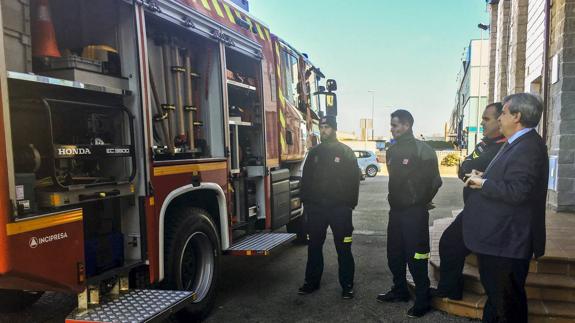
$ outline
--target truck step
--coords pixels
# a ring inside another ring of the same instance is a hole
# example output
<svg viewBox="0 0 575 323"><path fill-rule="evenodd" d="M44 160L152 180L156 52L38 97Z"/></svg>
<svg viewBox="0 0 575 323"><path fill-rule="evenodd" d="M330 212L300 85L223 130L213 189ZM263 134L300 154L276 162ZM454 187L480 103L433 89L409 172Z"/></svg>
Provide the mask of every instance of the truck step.
<svg viewBox="0 0 575 323"><path fill-rule="evenodd" d="M230 255L243 256L266 256L270 254L271 250L295 239L297 234L287 233L258 233L247 236L231 246L230 248L226 250L226 253Z"/></svg>
<svg viewBox="0 0 575 323"><path fill-rule="evenodd" d="M133 290L114 299L110 299L83 311L76 310L69 315L66 319L65 323L112 322L116 323L133 322L161 322L166 319L169 315L178 311L194 300L196 296L194 292L188 291L147 290L146 290Z"/></svg>

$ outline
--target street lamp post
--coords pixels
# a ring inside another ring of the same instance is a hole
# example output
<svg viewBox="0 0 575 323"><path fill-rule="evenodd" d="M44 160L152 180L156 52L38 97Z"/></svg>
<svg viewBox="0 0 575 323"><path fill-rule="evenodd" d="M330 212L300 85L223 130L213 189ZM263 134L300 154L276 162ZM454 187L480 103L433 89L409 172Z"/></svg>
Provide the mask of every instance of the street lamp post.
<svg viewBox="0 0 575 323"><path fill-rule="evenodd" d="M368 90L369 94L370 92L372 96L372 102L371 119L371 139L373 142L374 138L374 96L375 90ZM367 138L367 135L366 136Z"/></svg>
<svg viewBox="0 0 575 323"><path fill-rule="evenodd" d="M480 105L482 84L481 82L482 68L483 70L482 62L483 50L482 52L483 40L483 31L489 30L490 26L489 25L481 24L481 23L476 26L480 29L480 34L479 57L479 67L478 84L477 105L476 122L475 145L479 142L479 133L481 125L481 110Z"/></svg>

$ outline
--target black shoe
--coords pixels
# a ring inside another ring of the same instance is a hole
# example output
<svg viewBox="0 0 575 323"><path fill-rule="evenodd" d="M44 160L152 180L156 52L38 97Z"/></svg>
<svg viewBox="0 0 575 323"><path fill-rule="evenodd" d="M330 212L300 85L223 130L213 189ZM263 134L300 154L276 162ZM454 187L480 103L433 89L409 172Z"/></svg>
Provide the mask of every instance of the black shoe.
<svg viewBox="0 0 575 323"><path fill-rule="evenodd" d="M419 306L414 306L410 308L407 313L407 316L413 318L419 318L423 316L431 310L430 306L418 307Z"/></svg>
<svg viewBox="0 0 575 323"><path fill-rule="evenodd" d="M393 289L392 290L386 293L379 294L376 299L380 302L406 302L410 300L410 296L408 292L399 292Z"/></svg>
<svg viewBox="0 0 575 323"><path fill-rule="evenodd" d="M342 298L345 299L353 299L354 297L354 292L352 288L346 288L342 290Z"/></svg>
<svg viewBox="0 0 575 323"><path fill-rule="evenodd" d="M308 283L304 283L304 285L299 288L298 293L300 295L305 295L310 294L314 292L319 289L319 285L310 284Z"/></svg>
<svg viewBox="0 0 575 323"><path fill-rule="evenodd" d="M451 294L442 290L435 288L430 288L429 290L429 294L431 297L444 298L448 298L452 300L462 300L462 294Z"/></svg>

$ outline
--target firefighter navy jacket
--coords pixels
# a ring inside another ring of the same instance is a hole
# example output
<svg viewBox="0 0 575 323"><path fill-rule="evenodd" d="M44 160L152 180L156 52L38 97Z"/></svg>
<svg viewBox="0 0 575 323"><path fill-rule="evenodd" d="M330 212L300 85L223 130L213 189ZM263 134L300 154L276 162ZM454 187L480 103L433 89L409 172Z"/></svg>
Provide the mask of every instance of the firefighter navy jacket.
<svg viewBox="0 0 575 323"><path fill-rule="evenodd" d="M414 138L413 134L410 132L403 135L397 139L396 143L389 148L386 154L386 162L389 174L389 189L388 198L391 208L403 209L413 206L425 206L430 203L442 185L442 181L439 172L437 157L435 151L426 144Z"/></svg>
<svg viewBox="0 0 575 323"><path fill-rule="evenodd" d="M360 173L356 158L354 152L347 146L334 139L335 140L324 141L309 152L304 165L301 183L301 199L303 203L311 203L319 205L332 206L343 206L353 208L357 205L358 201Z"/></svg>

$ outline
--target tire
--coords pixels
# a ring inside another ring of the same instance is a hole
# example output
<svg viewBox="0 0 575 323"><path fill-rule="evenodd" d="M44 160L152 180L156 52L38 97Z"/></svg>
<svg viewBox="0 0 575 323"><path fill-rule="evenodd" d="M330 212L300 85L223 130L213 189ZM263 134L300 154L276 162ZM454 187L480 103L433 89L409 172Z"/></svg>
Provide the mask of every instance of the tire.
<svg viewBox="0 0 575 323"><path fill-rule="evenodd" d="M288 223L286 226L286 231L289 233L295 233L296 235L296 240L293 242L300 244L306 244L307 242L307 235L305 231L305 219L303 213L302 215Z"/></svg>
<svg viewBox="0 0 575 323"><path fill-rule="evenodd" d="M174 290L194 290L198 296L196 300L177 314L179 318L186 322L203 320L209 314L214 305L217 286L219 279L220 245L216 228L208 213L204 209L185 207L181 207L171 212L166 224L165 266L166 270L165 283L166 288Z"/></svg>
<svg viewBox="0 0 575 323"><path fill-rule="evenodd" d="M377 167L373 165L371 165L366 168L366 175L369 177L375 177L377 175L378 171Z"/></svg>
<svg viewBox="0 0 575 323"><path fill-rule="evenodd" d="M28 291L16 290L0 289L0 313L7 313L18 312L35 303L44 293L43 291Z"/></svg>

